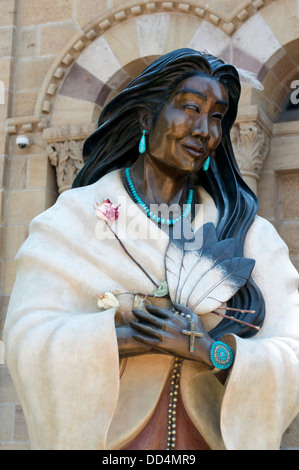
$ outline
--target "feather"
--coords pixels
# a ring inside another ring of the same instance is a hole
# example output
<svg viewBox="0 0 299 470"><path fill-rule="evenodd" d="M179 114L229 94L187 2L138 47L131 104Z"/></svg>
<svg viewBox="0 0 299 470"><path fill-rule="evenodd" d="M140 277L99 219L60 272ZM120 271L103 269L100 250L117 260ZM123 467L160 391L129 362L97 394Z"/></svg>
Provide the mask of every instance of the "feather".
<svg viewBox="0 0 299 470"><path fill-rule="evenodd" d="M195 234L192 230L187 219L184 222L176 232L168 248L166 255L166 265L167 281L171 283L171 287L169 287L170 295L171 299L177 303L184 304L184 300L190 291L190 287L198 278L200 273L202 275L212 266L210 260L202 259L202 253L206 251L217 243L217 238L215 226L211 223L204 224ZM186 240L186 233L188 237ZM195 267L196 271L194 272Z"/></svg>
<svg viewBox="0 0 299 470"><path fill-rule="evenodd" d="M211 257L214 261L215 265L220 263L225 260L233 258L235 253L235 240L233 239L227 239L216 243L208 250L206 256Z"/></svg>
<svg viewBox="0 0 299 470"><path fill-rule="evenodd" d="M210 312L216 309L226 302L237 292L239 288L245 285L254 266L255 261L247 258L235 257L235 239L228 239L218 242L215 226L211 223L204 224L195 234L190 228L186 220L181 228L177 228L176 234L173 233L167 249L165 259L167 284L171 302L186 305L198 314ZM187 229L191 230L191 234L185 230L184 224L187 224ZM184 236L187 232L188 237Z"/></svg>
<svg viewBox="0 0 299 470"><path fill-rule="evenodd" d="M183 219L181 219L180 223L175 225L170 233L170 241L166 252L165 259L166 279L168 286L169 295L172 301L175 302L177 296L177 292L180 276L184 273L184 269L182 269L183 262L185 254L185 246L187 242L194 240L195 235L187 218Z"/></svg>
<svg viewBox="0 0 299 470"><path fill-rule="evenodd" d="M217 233L216 234L216 229L213 223L210 222L203 225L196 233L196 237L199 239L200 235L202 238L202 250L205 250L209 248L218 242Z"/></svg>
<svg viewBox="0 0 299 470"><path fill-rule="evenodd" d="M216 265L205 274L194 287L187 302L189 308L191 308L196 314L203 314L215 310L232 297L241 287L245 285L251 273L255 263L253 259L237 257L237 258L229 259L221 263Z"/></svg>
<svg viewBox="0 0 299 470"><path fill-rule="evenodd" d="M183 305L187 305L188 299L194 287L199 281L213 266L213 260L205 256L200 256L196 264L192 270L186 278L185 281L180 290L180 297L177 299L179 303ZM196 254L194 254L193 257L196 258Z"/></svg>
<svg viewBox="0 0 299 470"><path fill-rule="evenodd" d="M228 239L216 243L209 248L201 250L201 254L193 255L193 268L185 279L184 284L178 288L179 299L178 297L177 302L183 305L186 305L191 292L196 284L202 279L204 275L216 265L225 260L231 258L233 258L235 249L235 244L233 239ZM183 261L183 266L187 255L186 254ZM196 258L197 260L195 265Z"/></svg>
<svg viewBox="0 0 299 470"><path fill-rule="evenodd" d="M200 259L200 253L194 250L189 251L185 252L182 263L180 275L178 281L178 285L175 299L176 303L183 304L182 297L186 295L183 290L186 285L186 281L189 277L198 263Z"/></svg>
<svg viewBox="0 0 299 470"><path fill-rule="evenodd" d="M243 68L235 67L238 72L240 79L240 81L248 84L257 89L262 91L264 88L263 84L259 81L255 73L251 72L252 71L241 69Z"/></svg>
<svg viewBox="0 0 299 470"><path fill-rule="evenodd" d="M247 70L241 68L235 65L234 66L237 71L239 75L240 81L248 84L259 90L264 90L264 87L262 83L258 80L257 76L254 72ZM206 49L202 49L200 52L204 55L211 55L215 57L215 54Z"/></svg>
<svg viewBox="0 0 299 470"><path fill-rule="evenodd" d="M181 273L184 254L183 246L180 244L172 241L168 246L165 258L166 274L166 279L168 286L168 290L170 298L171 298L173 302L176 298L177 291L180 273Z"/></svg>

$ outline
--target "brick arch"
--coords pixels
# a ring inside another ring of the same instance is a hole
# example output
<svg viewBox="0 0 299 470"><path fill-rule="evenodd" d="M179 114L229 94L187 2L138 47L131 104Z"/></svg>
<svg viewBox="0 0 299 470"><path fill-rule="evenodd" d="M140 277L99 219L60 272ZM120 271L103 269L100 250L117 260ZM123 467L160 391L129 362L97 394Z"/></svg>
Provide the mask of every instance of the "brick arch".
<svg viewBox="0 0 299 470"><path fill-rule="evenodd" d="M250 2L240 1L238 9L228 12L217 8L217 2L210 2L211 8L199 7L187 2L137 2L129 7L111 11L105 16L96 18L72 38L61 52L52 65L45 79L36 103L35 115L48 117L51 126L63 124L65 111L74 111L74 119L80 119L77 110L81 110L82 121L90 121L100 111L105 93L109 94L107 87L112 87L111 92L124 84L132 75L129 70L131 64L147 64L150 58L180 47L192 47L200 49L207 49L225 59L230 59L230 41L233 34L253 15L273 0L255 0ZM81 90L79 84L81 79Z"/></svg>

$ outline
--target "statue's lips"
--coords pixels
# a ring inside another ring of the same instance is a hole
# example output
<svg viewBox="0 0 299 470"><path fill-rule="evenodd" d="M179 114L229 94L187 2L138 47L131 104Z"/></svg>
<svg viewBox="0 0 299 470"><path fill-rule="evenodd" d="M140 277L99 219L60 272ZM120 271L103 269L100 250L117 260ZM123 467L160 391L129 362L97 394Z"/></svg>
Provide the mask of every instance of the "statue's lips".
<svg viewBox="0 0 299 470"><path fill-rule="evenodd" d="M191 146L183 145L183 148L189 152L192 155L196 157L201 157L205 152L204 148L202 147Z"/></svg>

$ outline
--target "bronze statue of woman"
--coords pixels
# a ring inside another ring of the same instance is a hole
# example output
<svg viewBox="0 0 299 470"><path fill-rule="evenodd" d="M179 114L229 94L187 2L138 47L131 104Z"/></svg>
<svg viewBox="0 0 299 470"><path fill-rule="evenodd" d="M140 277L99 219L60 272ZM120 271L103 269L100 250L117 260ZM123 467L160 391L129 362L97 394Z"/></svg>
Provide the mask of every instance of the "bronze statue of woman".
<svg viewBox="0 0 299 470"><path fill-rule="evenodd" d="M22 403L33 449L114 449L139 450L278 449L283 433L299 410L298 384L299 316L298 275L289 260L287 248L270 223L258 216L258 200L244 181L236 163L230 138L230 130L236 118L241 87L237 69L216 57L190 49L181 49L166 54L151 64L102 110L96 131L85 141L83 152L86 163L76 178L72 189L62 194L55 205L31 223L30 234L17 256L17 276L11 299L5 327L7 362ZM186 221L194 239L201 233L202 243L189 251L181 229ZM161 206L172 210L161 215Z"/></svg>

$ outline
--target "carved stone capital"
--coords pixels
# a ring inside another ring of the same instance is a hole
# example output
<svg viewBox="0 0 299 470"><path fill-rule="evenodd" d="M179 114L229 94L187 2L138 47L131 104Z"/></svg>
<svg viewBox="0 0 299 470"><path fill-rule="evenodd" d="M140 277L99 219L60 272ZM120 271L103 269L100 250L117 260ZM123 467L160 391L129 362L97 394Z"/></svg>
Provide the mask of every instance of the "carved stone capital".
<svg viewBox="0 0 299 470"><path fill-rule="evenodd" d="M76 176L84 164L82 154L83 140L79 141L71 140L67 140L63 142L52 142L47 145L47 153L51 163L56 169L56 175L58 188L58 192L61 193L70 188Z"/></svg>
<svg viewBox="0 0 299 470"><path fill-rule="evenodd" d="M246 176L250 176L258 180L265 159L266 159L270 146L270 141L269 137L260 124L255 121L250 121L248 122L238 122L233 128L231 134L232 142L236 158L242 175Z"/></svg>
<svg viewBox="0 0 299 470"><path fill-rule="evenodd" d="M43 138L47 145L47 153L51 163L56 169L57 184L59 193L61 193L70 188L76 176L84 164L83 159L82 150L84 141L96 128L96 123L87 123L89 124L73 125L67 125L54 128L48 128L43 130Z"/></svg>
<svg viewBox="0 0 299 470"><path fill-rule="evenodd" d="M231 139L236 159L242 175L244 179L254 192L257 193L257 183L265 160L269 152L272 132L273 128L273 124L257 104L240 107L237 119L231 131Z"/></svg>

